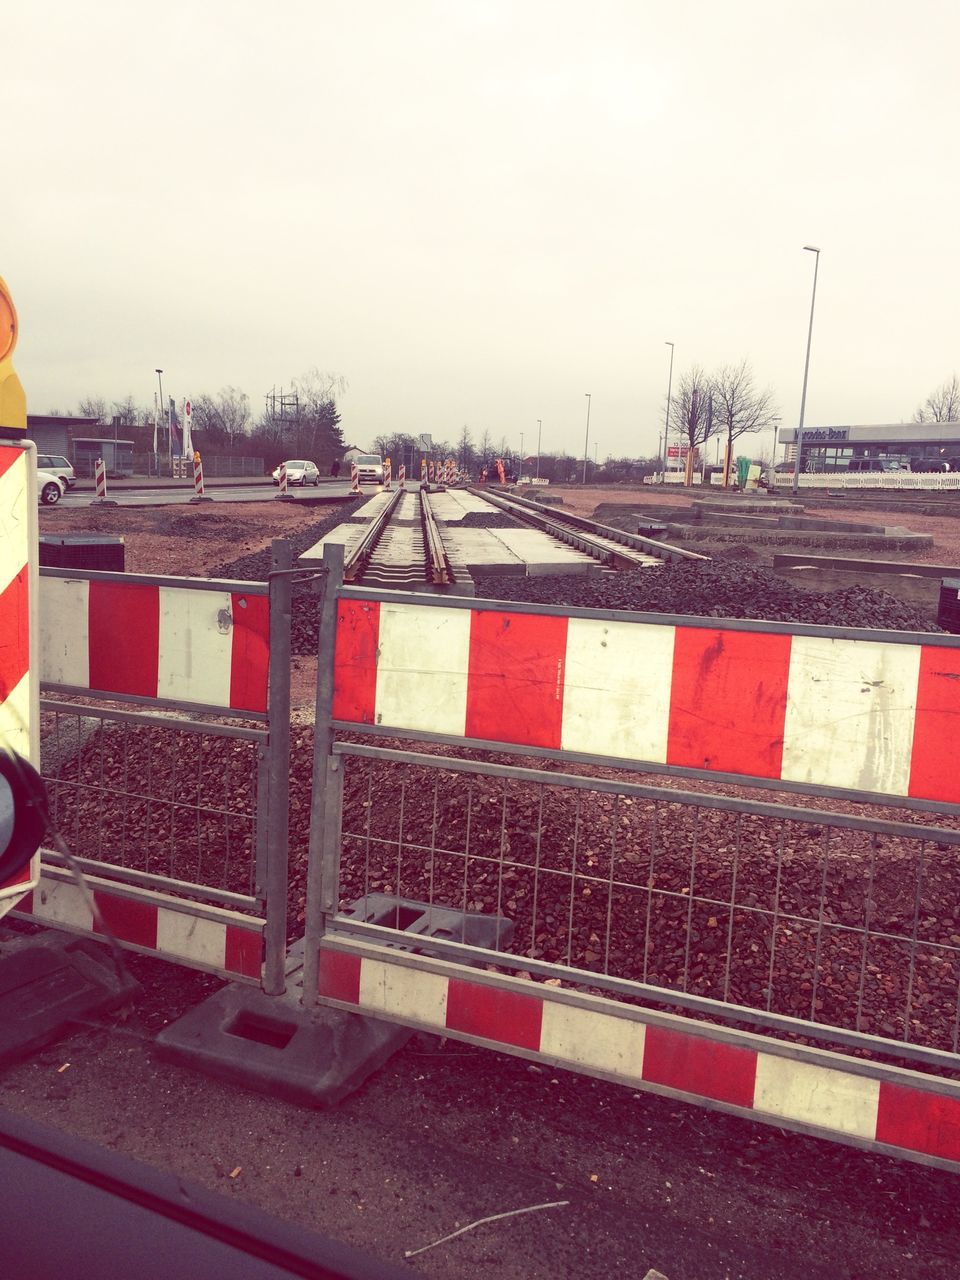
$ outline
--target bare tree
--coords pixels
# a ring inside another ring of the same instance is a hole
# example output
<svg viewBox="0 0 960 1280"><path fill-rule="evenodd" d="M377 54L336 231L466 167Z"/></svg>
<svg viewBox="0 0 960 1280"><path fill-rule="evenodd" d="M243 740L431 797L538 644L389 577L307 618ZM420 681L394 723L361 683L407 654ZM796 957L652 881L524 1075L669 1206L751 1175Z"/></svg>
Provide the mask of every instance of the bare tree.
<svg viewBox="0 0 960 1280"><path fill-rule="evenodd" d="M250 418L250 403L247 394L232 386L226 386L215 396L204 394L194 399L192 403L193 430L204 433L201 438L209 442L228 440L232 445L238 437L245 434Z"/></svg>
<svg viewBox="0 0 960 1280"><path fill-rule="evenodd" d="M81 417L94 419L100 423L105 422L107 417L107 403L103 397L84 397L79 402L78 413Z"/></svg>
<svg viewBox="0 0 960 1280"><path fill-rule="evenodd" d="M951 422L960 421L960 382L955 372L950 378L928 396L915 412L914 421L920 423L929 421L936 422Z"/></svg>
<svg viewBox="0 0 960 1280"><path fill-rule="evenodd" d="M675 436L684 440L689 450L687 457L687 481L689 484L696 449L707 441L713 432L715 424L713 408L713 389L711 380L700 366L694 365L679 378L675 399L671 399L670 427Z"/></svg>
<svg viewBox="0 0 960 1280"><path fill-rule="evenodd" d="M713 377L713 400L718 429L725 432L727 440L727 455L732 463L732 442L745 434L756 433L772 426L777 417L777 409L771 389L759 390L754 386L753 372L745 359L738 364L725 366ZM729 474L728 469L725 473L725 484Z"/></svg>
<svg viewBox="0 0 960 1280"><path fill-rule="evenodd" d="M460 469L468 473L473 473L476 460L476 452L473 442L472 435L468 426L464 423L457 445L456 457Z"/></svg>

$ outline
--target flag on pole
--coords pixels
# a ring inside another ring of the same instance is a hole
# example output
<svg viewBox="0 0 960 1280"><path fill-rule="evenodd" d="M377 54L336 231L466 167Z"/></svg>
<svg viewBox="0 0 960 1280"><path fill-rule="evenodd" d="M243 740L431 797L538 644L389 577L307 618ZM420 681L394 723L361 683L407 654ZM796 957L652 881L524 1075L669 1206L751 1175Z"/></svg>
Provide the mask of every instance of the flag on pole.
<svg viewBox="0 0 960 1280"><path fill-rule="evenodd" d="M191 431L192 421L192 405L190 400L186 399L184 403L183 441L182 454L183 458L192 458L194 452L193 448Z"/></svg>
<svg viewBox="0 0 960 1280"><path fill-rule="evenodd" d="M175 454L179 455L179 448L180 434L178 429L175 402L172 396L170 397L168 414L170 449L171 455Z"/></svg>

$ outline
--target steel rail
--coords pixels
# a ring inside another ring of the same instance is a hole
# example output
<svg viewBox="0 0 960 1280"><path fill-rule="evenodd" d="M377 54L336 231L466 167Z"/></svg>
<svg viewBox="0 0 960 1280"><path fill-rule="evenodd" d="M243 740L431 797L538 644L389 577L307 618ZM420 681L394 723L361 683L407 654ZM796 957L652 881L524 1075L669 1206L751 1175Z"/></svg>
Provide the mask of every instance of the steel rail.
<svg viewBox="0 0 960 1280"><path fill-rule="evenodd" d="M707 561L708 557L605 525L571 513L545 513L540 505L512 495L508 497L471 487L470 491L517 518L586 553L614 568L635 568L645 562L638 557L654 557L665 561L678 560Z"/></svg>
<svg viewBox="0 0 960 1280"><path fill-rule="evenodd" d="M344 582L354 582L360 579L382 534L390 522L395 509L403 495L403 490L398 489L393 491L380 513L371 521L369 527L353 547L346 551L344 562Z"/></svg>
<svg viewBox="0 0 960 1280"><path fill-rule="evenodd" d="M431 582L435 585L450 585L454 579L442 537L431 504L428 492L422 486L420 490L422 524L427 561L427 573Z"/></svg>

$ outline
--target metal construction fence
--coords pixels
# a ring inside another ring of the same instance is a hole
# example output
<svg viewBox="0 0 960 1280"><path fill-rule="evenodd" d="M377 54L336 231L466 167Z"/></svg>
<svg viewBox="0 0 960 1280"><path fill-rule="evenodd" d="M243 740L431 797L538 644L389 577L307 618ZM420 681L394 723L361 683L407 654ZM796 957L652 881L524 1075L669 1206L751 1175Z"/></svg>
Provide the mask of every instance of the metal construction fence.
<svg viewBox="0 0 960 1280"><path fill-rule="evenodd" d="M956 917L960 797L948 750L958 719L956 638L567 610L462 599L418 599L341 587L337 553L330 552L321 633L313 820L303 980L304 1002L322 1001L846 1142L960 1169L960 922Z"/></svg>
<svg viewBox="0 0 960 1280"><path fill-rule="evenodd" d="M206 453L201 443L199 447L203 455L204 470L207 477L266 477L267 473L263 457L240 455ZM192 459L171 458L165 453L135 453L132 460L133 476L146 476L192 478Z"/></svg>
<svg viewBox="0 0 960 1280"><path fill-rule="evenodd" d="M293 578L288 543L276 542L270 583L237 583L95 572L43 570L40 579L41 771L47 784L52 816L93 890L75 883L55 849L44 850L39 887L19 905L32 918L81 932L110 932L122 945L283 991L286 944L291 602Z"/></svg>

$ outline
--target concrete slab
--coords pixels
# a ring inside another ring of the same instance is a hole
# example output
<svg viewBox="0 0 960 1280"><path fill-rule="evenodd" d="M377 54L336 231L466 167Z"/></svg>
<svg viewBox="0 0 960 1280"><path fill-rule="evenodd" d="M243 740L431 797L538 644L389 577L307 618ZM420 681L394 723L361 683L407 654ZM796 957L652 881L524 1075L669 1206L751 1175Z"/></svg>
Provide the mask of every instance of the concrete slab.
<svg viewBox="0 0 960 1280"><path fill-rule="evenodd" d="M554 541L545 533L538 529L499 529L486 531L497 538L514 554L526 563L527 576L536 576L553 573L592 573L601 570L598 562L586 554Z"/></svg>
<svg viewBox="0 0 960 1280"><path fill-rule="evenodd" d="M468 514L481 513L495 513L498 509L478 496L462 490L448 490L444 492L431 495L431 504L436 519L443 524L461 522Z"/></svg>

